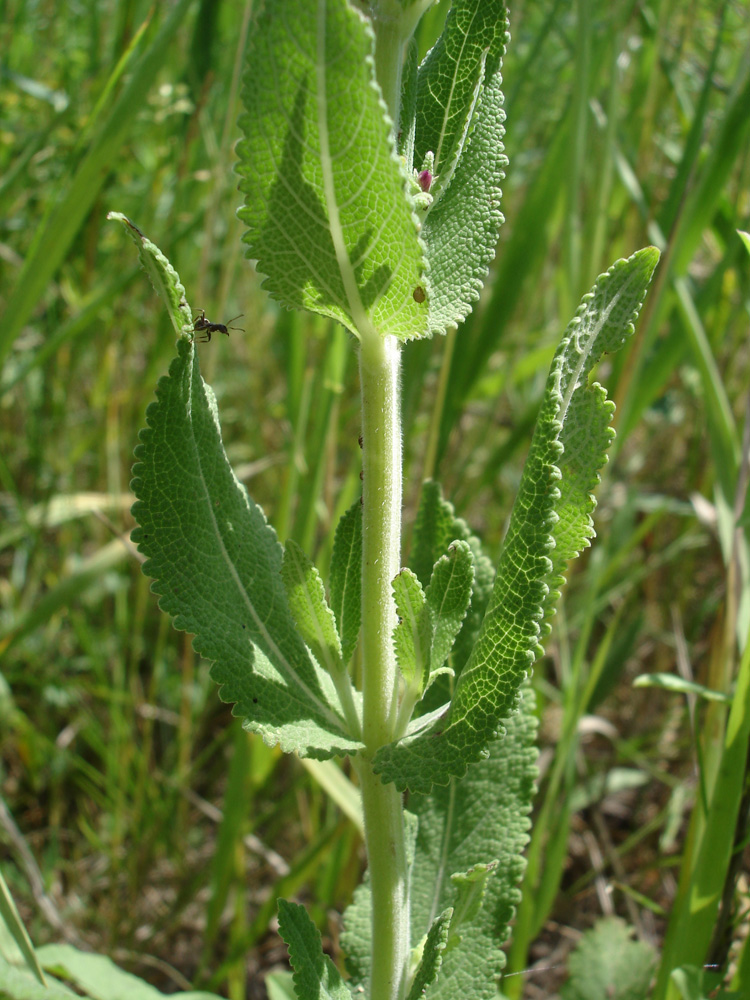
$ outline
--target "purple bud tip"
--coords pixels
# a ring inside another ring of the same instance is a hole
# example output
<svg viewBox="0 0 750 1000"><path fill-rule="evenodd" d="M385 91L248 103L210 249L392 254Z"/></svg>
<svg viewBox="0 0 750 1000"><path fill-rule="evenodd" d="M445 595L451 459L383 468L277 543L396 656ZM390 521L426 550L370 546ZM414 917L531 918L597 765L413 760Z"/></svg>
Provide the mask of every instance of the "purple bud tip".
<svg viewBox="0 0 750 1000"><path fill-rule="evenodd" d="M424 192L429 192L433 178L433 176L429 170L425 169L418 174L418 181L421 187Z"/></svg>

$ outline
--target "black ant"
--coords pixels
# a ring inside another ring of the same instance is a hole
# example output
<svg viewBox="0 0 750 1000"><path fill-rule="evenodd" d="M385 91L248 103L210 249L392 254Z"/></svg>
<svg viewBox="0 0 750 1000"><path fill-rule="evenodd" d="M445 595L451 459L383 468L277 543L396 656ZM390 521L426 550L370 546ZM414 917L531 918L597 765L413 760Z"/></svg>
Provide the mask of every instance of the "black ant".
<svg viewBox="0 0 750 1000"><path fill-rule="evenodd" d="M194 321L193 331L196 333L202 333L203 337L198 338L203 342L210 342L213 333L222 333L228 336L229 329L245 332L242 328L232 327L230 324L245 314L240 314L228 322L228 324L214 323L208 320L205 315L205 310L200 310L200 316Z"/></svg>

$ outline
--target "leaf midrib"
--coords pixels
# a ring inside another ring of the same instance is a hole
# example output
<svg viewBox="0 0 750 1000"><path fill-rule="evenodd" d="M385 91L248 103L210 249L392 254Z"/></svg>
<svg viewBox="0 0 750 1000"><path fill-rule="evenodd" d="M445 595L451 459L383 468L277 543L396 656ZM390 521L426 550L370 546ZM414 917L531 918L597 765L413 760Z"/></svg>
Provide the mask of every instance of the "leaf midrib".
<svg viewBox="0 0 750 1000"><path fill-rule="evenodd" d="M320 146L321 167L323 179L324 196L328 212L329 229L352 318L355 328L353 332L359 336L376 335L362 302L351 262L348 253L341 223L333 173L328 122L326 43L326 0L318 0L318 8L316 42L316 113Z"/></svg>

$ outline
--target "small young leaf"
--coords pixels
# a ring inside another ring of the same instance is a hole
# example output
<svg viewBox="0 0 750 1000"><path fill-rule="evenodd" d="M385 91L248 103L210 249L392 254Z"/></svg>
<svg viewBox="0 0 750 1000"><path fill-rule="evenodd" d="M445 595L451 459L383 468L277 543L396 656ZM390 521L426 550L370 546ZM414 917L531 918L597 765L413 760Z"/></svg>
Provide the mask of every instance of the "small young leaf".
<svg viewBox="0 0 750 1000"><path fill-rule="evenodd" d="M415 220L405 195L404 176L381 95L374 78L374 37L368 21L345 0L279 0L262 8L251 33L243 98L247 112L239 121L245 138L237 145L245 204L238 214L248 227L244 238L272 297L293 308L305 309L334 318L357 335L392 334L403 340L426 335L429 306L414 299L413 292L423 279L424 263Z"/></svg>
<svg viewBox="0 0 750 1000"><path fill-rule="evenodd" d="M131 220L120 212L109 212L107 216L108 220L118 221L122 223L138 248L139 261L166 307L176 333L181 336L190 338L193 325L192 313L186 299L186 293L178 274L166 257L155 244L151 242Z"/></svg>
<svg viewBox="0 0 750 1000"><path fill-rule="evenodd" d="M441 913L434 921L421 948L421 957L411 985L407 1000L421 1000L425 995L427 988L437 980L443 957L447 944L453 910L448 908Z"/></svg>
<svg viewBox="0 0 750 1000"><path fill-rule="evenodd" d="M341 673L344 669L341 652L341 646L333 614L326 600L323 582L317 569L301 548L293 539L289 539L285 548L281 571L291 612L298 630L320 665L326 668L329 673Z"/></svg>
<svg viewBox="0 0 750 1000"><path fill-rule="evenodd" d="M469 659L477 638L495 582L495 568L491 559L485 552L478 537L469 533L468 527L465 535L456 537L463 537L471 549L474 569L474 579L469 608L453 647L451 661L457 678ZM466 525L462 519L457 519L458 525Z"/></svg>
<svg viewBox="0 0 750 1000"><path fill-rule="evenodd" d="M430 676L434 676L443 666L450 653L457 635L466 616L471 596L474 579L473 560L470 545L464 541L453 541L447 554L441 557L435 565L426 593L426 597L432 637L429 665Z"/></svg>
<svg viewBox="0 0 750 1000"><path fill-rule="evenodd" d="M606 446L612 436L609 426L613 408L599 384L588 385L589 373L605 352L617 351L631 333L659 256L657 248L647 248L615 264L598 279L592 291L585 296L556 353L547 382L538 420L502 551L493 592L472 655L460 674L448 715L436 719L430 727L382 748L375 756L375 769L401 789L424 790L464 773L467 763L479 759L500 732L502 720L513 711L519 687L539 652L543 619L551 613L567 560L576 555L593 534L591 515L594 503L590 492L606 459Z"/></svg>
<svg viewBox="0 0 750 1000"><path fill-rule="evenodd" d="M427 608L425 594L415 574L408 569L403 569L393 581L393 589L399 621L393 632L394 647L399 667L406 683L420 694L424 690L429 672L429 665L432 630Z"/></svg>
<svg viewBox="0 0 750 1000"><path fill-rule="evenodd" d="M322 949L321 936L303 906L279 899L279 932L288 947L290 962L294 971L294 982L297 1000L351 1000L351 994L336 967Z"/></svg>
<svg viewBox="0 0 750 1000"><path fill-rule="evenodd" d="M423 485L414 531L410 565L424 586L428 585L435 564L448 548L453 539L459 539L468 543L472 553L474 568L474 579L469 609L454 645L451 660L456 677L470 655L491 593L495 577L495 571L491 560L483 551L479 539L473 535L465 521L456 516L453 506L443 498L441 488L437 482L428 480Z"/></svg>
<svg viewBox="0 0 750 1000"><path fill-rule="evenodd" d="M174 618L175 627L195 634L194 649L213 662L212 673L223 699L234 703L247 728L262 735L268 744L280 743L284 751L298 750L303 756L325 757L360 748L346 733L340 703L329 674L314 662L296 629L288 607L281 577L282 550L275 533L234 475L222 445L215 397L201 377L193 342L181 339L168 376L158 381L156 402L147 411L148 426L141 434L132 486L137 498L132 511L139 524L132 537L147 558L143 571L156 579L151 588L160 595L160 607Z"/></svg>
<svg viewBox="0 0 750 1000"><path fill-rule="evenodd" d="M606 997L615 1000L645 1000L649 993L649 984L656 961L656 956L652 948L644 942L631 940L631 929L619 918L608 917L601 920L590 930L585 933L570 956L568 962L570 977L562 988L561 994L564 1000L601 1000Z"/></svg>
<svg viewBox="0 0 750 1000"><path fill-rule="evenodd" d="M434 170L437 178L445 179L447 187L468 137L477 103L484 82L486 61L501 54L507 41L506 10L502 0L455 0L447 16L443 32L419 68L417 88L415 166L421 163L430 151L434 156Z"/></svg>
<svg viewBox="0 0 750 1000"><path fill-rule="evenodd" d="M451 929L451 937L459 937L458 929L464 924L471 924L476 918L482 906L488 881L494 874L498 865L497 860L487 863L479 863L467 871L451 875L451 880L458 890L458 894L454 909L454 919Z"/></svg>
<svg viewBox="0 0 750 1000"><path fill-rule="evenodd" d="M456 538L465 538L464 534L456 530L456 516L453 506L443 498L441 487L436 481L427 480L423 485L413 533L410 565L424 587L428 586L435 563L446 552L451 541Z"/></svg>
<svg viewBox="0 0 750 1000"><path fill-rule="evenodd" d="M338 627L342 648L342 657L345 664L349 662L358 642L361 622L362 535L362 510L359 498L341 518L335 532L330 571L330 587L331 605Z"/></svg>

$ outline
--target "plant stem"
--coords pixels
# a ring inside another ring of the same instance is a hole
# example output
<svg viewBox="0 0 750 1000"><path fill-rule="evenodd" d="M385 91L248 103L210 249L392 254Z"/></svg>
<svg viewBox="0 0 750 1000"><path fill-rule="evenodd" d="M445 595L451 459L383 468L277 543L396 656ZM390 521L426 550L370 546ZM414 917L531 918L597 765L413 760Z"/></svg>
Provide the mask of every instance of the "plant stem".
<svg viewBox="0 0 750 1000"><path fill-rule="evenodd" d="M392 633L397 621L392 583L400 568L402 468L399 386L400 347L395 337L381 337L375 334L362 339L360 351L360 369L363 427L363 579L362 609L364 726L364 739L369 751L373 752L393 738L396 704L396 667L392 644Z"/></svg>
<svg viewBox="0 0 750 1000"><path fill-rule="evenodd" d="M410 947L409 934L410 915L402 798L393 784L384 785L378 776L373 773L368 761L363 760L359 769L371 896L372 930L370 1000L403 1000L405 993L405 976Z"/></svg>
<svg viewBox="0 0 750 1000"><path fill-rule="evenodd" d="M434 0L417 0L405 9L398 0L377 0L373 6L372 21L376 39L375 54L376 77L382 91L383 97L396 129L398 129L401 98L402 69L405 49L424 11L433 4Z"/></svg>
<svg viewBox="0 0 750 1000"><path fill-rule="evenodd" d="M402 442L399 388L400 344L394 336L381 337L376 330L360 328L360 361L363 425L363 551L362 580L363 722L363 738L366 748L361 757L359 767L372 902L372 934L370 1000L402 1000L406 990L406 975L410 946L409 932L410 910L402 796L392 784L384 785L370 765L376 749L394 739L398 709L398 678L391 636L397 621L392 582L400 568L402 481ZM424 9L433 1L418 0L405 10L398 0L379 0L374 6L376 76L394 126L398 130L404 50Z"/></svg>
<svg viewBox="0 0 750 1000"><path fill-rule="evenodd" d="M398 679L391 637L397 618L391 584L400 567L402 464L399 387L400 345L395 337L382 337L374 331L361 339L360 361L363 425L363 553L362 576L363 721L363 736L366 747L360 766L365 832L372 897L372 953L371 1000L399 1000L403 995L406 963L409 950L409 908L402 797L393 785L384 785L371 769L371 759L377 749L393 739L397 710Z"/></svg>

